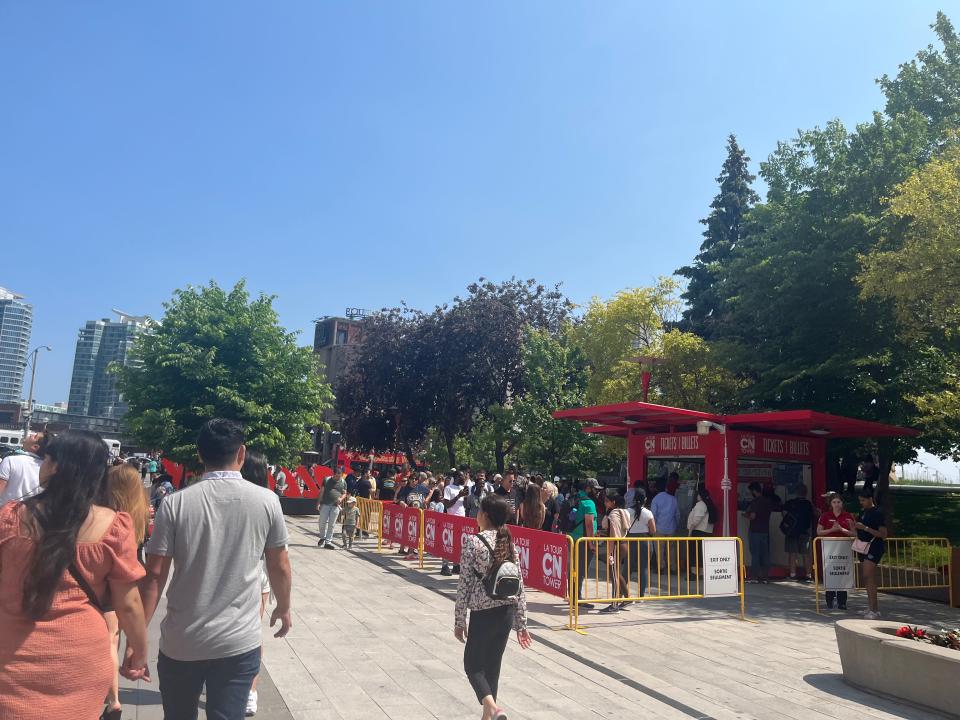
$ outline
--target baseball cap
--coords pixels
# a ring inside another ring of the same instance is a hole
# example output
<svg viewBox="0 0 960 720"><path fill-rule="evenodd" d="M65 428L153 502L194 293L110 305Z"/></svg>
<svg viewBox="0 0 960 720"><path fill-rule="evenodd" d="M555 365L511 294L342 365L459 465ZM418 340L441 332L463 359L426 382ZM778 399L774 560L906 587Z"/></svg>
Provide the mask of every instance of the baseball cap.
<svg viewBox="0 0 960 720"><path fill-rule="evenodd" d="M600 484L596 478L586 478L586 486L595 488L599 489L601 487Z"/></svg>

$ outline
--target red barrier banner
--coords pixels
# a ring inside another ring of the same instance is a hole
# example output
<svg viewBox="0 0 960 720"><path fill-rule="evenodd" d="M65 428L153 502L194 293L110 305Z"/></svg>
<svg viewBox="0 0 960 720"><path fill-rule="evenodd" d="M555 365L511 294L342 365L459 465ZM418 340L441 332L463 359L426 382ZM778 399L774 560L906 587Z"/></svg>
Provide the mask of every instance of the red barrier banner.
<svg viewBox="0 0 960 720"><path fill-rule="evenodd" d="M569 575L570 553L568 542L565 535L515 526L510 526L510 531L518 550L522 574L525 587L536 589L561 597L565 597L567 589Z"/></svg>
<svg viewBox="0 0 960 720"><path fill-rule="evenodd" d="M392 542L397 542L404 546L418 548L420 539L420 521L421 511L417 509L404 507L395 504L385 503L383 507L382 522L382 539Z"/></svg>
<svg viewBox="0 0 960 720"><path fill-rule="evenodd" d="M459 563L464 537L477 533L476 519L428 511L424 515L424 550L431 555L445 559L455 564Z"/></svg>

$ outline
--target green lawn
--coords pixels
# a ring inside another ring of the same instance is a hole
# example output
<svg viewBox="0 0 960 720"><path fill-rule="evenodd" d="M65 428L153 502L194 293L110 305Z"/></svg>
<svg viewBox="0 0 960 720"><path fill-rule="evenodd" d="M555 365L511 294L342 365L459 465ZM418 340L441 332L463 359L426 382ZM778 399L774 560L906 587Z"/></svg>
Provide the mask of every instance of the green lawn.
<svg viewBox="0 0 960 720"><path fill-rule="evenodd" d="M954 546L960 545L960 492L933 495L894 490L894 511L895 535L899 537L948 537Z"/></svg>

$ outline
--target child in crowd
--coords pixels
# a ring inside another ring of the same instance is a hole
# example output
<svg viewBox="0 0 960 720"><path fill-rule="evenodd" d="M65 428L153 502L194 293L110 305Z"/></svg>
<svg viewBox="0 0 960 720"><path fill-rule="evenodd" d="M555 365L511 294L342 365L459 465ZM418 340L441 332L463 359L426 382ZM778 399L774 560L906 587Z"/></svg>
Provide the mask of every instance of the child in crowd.
<svg viewBox="0 0 960 720"><path fill-rule="evenodd" d="M343 543L345 548L352 548L353 540L356 533L359 517L359 511L354 497L348 497L342 512L342 523Z"/></svg>
<svg viewBox="0 0 960 720"><path fill-rule="evenodd" d="M442 487L436 479L431 482L431 492L428 498L427 509L434 512L442 513L446 513L446 508L443 502L443 494Z"/></svg>

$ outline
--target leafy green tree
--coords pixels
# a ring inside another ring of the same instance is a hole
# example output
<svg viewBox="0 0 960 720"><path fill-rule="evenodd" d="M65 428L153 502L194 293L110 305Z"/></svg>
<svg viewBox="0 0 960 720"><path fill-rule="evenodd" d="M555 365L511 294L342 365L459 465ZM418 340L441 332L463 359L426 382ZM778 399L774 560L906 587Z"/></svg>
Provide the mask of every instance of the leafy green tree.
<svg viewBox="0 0 960 720"><path fill-rule="evenodd" d="M502 473L506 458L516 446L518 439L511 406L526 393L526 380L522 349L525 333L531 329L557 334L563 332L572 305L557 286L549 288L531 280L512 279L498 284L482 278L479 282L469 285L466 296L455 298L450 309L437 309L444 314L438 321L435 374L439 381L437 424L446 441L451 465L455 465L454 437L470 434L476 422L482 423L484 434L493 444L492 448L496 469Z"/></svg>
<svg viewBox="0 0 960 720"><path fill-rule="evenodd" d="M228 292L212 282L206 287L179 289L165 306L165 316L151 331L138 337L132 353L136 362L118 369L122 392L131 406L125 420L141 445L162 450L167 457L182 463L197 464L195 439L202 424L212 417L226 417L245 423L249 446L265 453L271 462L291 462L297 459L297 453L310 447L308 427L320 425L322 413L332 402L332 392L320 378L312 350L296 346L296 335L280 327L271 297L262 295L251 301L242 280Z"/></svg>
<svg viewBox="0 0 960 720"><path fill-rule="evenodd" d="M930 363L931 353L902 334L890 302L862 296L857 279L861 272L861 256L870 256L890 227L891 218L885 214L885 198L936 154L945 140L945 127L956 126L960 95L956 69L960 59L960 45L948 20L940 14L935 28L944 46L943 52L930 48L902 67L896 78L881 78L888 109L850 132L838 121L800 133L794 141L781 143L760 169L768 188L767 200L750 211L746 231L727 262L720 267L712 287L718 295L723 320L714 335L727 366L747 382L740 399L744 407L773 409L805 407L903 425L917 425L923 416L912 397L943 392L943 362ZM885 495L890 463L910 459L919 441L882 439L876 441L883 462L879 490ZM918 444L927 444L931 438L922 436Z"/></svg>
<svg viewBox="0 0 960 720"><path fill-rule="evenodd" d="M590 376L587 397L588 402L600 404L626 401L640 398L640 368L633 357L659 355L664 328L679 317L680 303L676 295L678 283L670 278L660 278L654 286L620 291L609 302L593 297L583 316L570 332L573 342L585 359L590 369Z"/></svg>
<svg viewBox="0 0 960 720"><path fill-rule="evenodd" d="M960 460L960 437L956 429L960 423L960 314L957 301L960 291L960 146L950 144L941 155L933 159L895 189L886 213L888 231L876 247L861 258L862 272L858 279L863 299L887 301L893 307L900 335L910 341L929 378L905 398L915 405L917 413L914 423L924 431L924 446L930 451Z"/></svg>
<svg viewBox="0 0 960 720"><path fill-rule="evenodd" d="M703 234L704 239L692 265L680 268L676 273L689 281L681 297L688 303L683 315L687 328L709 339L713 326L721 319L722 305L716 284L720 267L727 263L744 235L744 226L749 209L760 199L751 186L755 179L748 169L749 158L738 144L735 135L731 134L727 141L727 157L717 181L721 189L710 205L711 213L699 222L707 227Z"/></svg>
<svg viewBox="0 0 960 720"><path fill-rule="evenodd" d="M434 392L430 377L424 370L432 349L425 330L425 317L422 313L404 308L394 308L375 313L364 320L360 342L354 349L336 387L336 408L345 445L358 450L402 450L411 464L415 463L416 449L420 447L432 422L434 410Z"/></svg>
<svg viewBox="0 0 960 720"><path fill-rule="evenodd" d="M944 153L932 160L895 188L886 213L890 230L877 245L861 257L862 271L859 277L862 297L868 300L880 299L892 302L900 325L900 332L916 340L925 339L957 351L955 342L960 328L960 178L960 146L950 145Z"/></svg>
<svg viewBox="0 0 960 720"><path fill-rule="evenodd" d="M743 384L723 366L721 357L702 337L672 327L679 312L680 303L676 295L677 281L662 277L655 286L622 291L606 302L594 297L583 317L571 332L573 342L591 369L585 401L600 404L616 403L643 399L642 376L645 370L652 372L648 401L696 409L721 410L732 405Z"/></svg>
<svg viewBox="0 0 960 720"><path fill-rule="evenodd" d="M512 406L519 444L519 454L524 466L545 471L551 475L580 475L589 468L600 467L600 438L582 432L579 424L552 418L552 412L557 409L581 406L585 404L589 374L585 359L580 352L568 339L566 333L556 336L544 330L529 330L525 336L523 346L526 394Z"/></svg>
<svg viewBox="0 0 960 720"><path fill-rule="evenodd" d="M428 439L445 447L449 466L458 465L458 450L479 424L490 441L498 468L515 443L501 421L504 408L524 393L521 348L524 330L529 326L558 332L569 312L570 304L557 288L547 288L533 281L513 279L497 284L482 278L468 287L465 295L428 313L399 309L382 311L366 321L361 341L337 387L337 407L348 446L382 449L400 444L412 459L413 449Z"/></svg>

